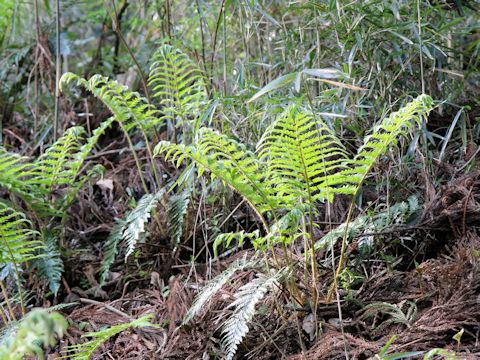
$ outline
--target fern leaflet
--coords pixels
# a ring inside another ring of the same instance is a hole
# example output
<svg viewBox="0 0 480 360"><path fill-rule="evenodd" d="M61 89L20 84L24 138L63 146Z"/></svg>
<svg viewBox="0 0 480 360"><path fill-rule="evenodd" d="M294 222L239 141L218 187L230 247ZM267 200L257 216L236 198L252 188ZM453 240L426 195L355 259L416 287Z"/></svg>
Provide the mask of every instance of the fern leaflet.
<svg viewBox="0 0 480 360"><path fill-rule="evenodd" d="M26 262L34 259L38 256L36 253L42 246L41 242L34 239L37 234L35 231L31 230L32 225L23 213L21 213L1 202L0 203L0 264L5 264L10 263L17 264Z"/></svg>
<svg viewBox="0 0 480 360"><path fill-rule="evenodd" d="M169 203L167 209L168 229L169 235L171 239L171 243L178 247L183 231L184 222L190 200L192 189L191 187L188 187L179 194L173 196L169 199Z"/></svg>
<svg viewBox="0 0 480 360"><path fill-rule="evenodd" d="M223 287L236 272L252 266L255 263L252 261L248 261L244 258L237 261L230 265L227 269L204 285L200 293L196 297L192 305L184 317L183 324L190 322L194 317L200 313L200 312L211 298Z"/></svg>
<svg viewBox="0 0 480 360"><path fill-rule="evenodd" d="M146 230L145 226L151 216L151 213L164 194L164 190L163 189L154 194L146 194L140 199L135 209L128 214L125 219L125 226L122 237L126 241L127 247L125 258L132 254L135 249L137 243Z"/></svg>
<svg viewBox="0 0 480 360"><path fill-rule="evenodd" d="M103 344L111 338L124 331L130 328L157 327L149 321L153 318L153 313L127 323L116 325L103 330L82 335L83 338L90 338L92 339L82 344L78 344L67 347L68 356L67 357L72 360L90 360L97 349Z"/></svg>
<svg viewBox="0 0 480 360"><path fill-rule="evenodd" d="M256 278L239 289L235 296L236 300L227 307L234 309L233 314L225 322L222 331L224 335L223 342L224 347L227 353L226 359L231 360L233 359L239 345L249 330L248 325L255 314L256 306L268 292L280 288L279 280L284 273L280 271L268 276L261 274Z"/></svg>
<svg viewBox="0 0 480 360"><path fill-rule="evenodd" d="M101 267L100 274L100 285L103 285L108 275L110 268L114 262L116 257L118 253L118 248L120 241L121 243L123 233L125 228L125 221L121 220L118 220L113 227L108 237L104 246L104 256Z"/></svg>

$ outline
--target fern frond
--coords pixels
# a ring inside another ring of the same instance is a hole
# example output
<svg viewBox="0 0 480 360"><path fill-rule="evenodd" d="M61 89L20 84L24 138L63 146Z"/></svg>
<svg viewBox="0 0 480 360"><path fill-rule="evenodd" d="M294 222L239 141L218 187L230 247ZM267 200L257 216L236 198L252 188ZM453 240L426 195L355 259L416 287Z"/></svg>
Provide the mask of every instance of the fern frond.
<svg viewBox="0 0 480 360"><path fill-rule="evenodd" d="M81 143L84 139L85 130L81 127L73 127L66 130L62 137L60 138L51 146L34 162L35 176L28 182L47 189L51 189L55 186L66 185L71 185L74 181L81 165L80 159L76 159L76 155L80 148Z"/></svg>
<svg viewBox="0 0 480 360"><path fill-rule="evenodd" d="M181 237L183 232L184 222L190 200L192 189L191 187L188 187L179 194L172 196L169 200L167 208L168 232L171 239L171 243L177 246L180 242Z"/></svg>
<svg viewBox="0 0 480 360"><path fill-rule="evenodd" d="M255 154L248 150L244 145L213 130L206 128L202 128L199 133L199 139L196 145L188 146L173 144L165 141L161 142L155 147L154 154L165 153L165 158L174 161L178 167L184 159L190 159L194 161L199 169L200 177L205 170L210 172L213 179L217 178L235 190L260 214L268 210L273 210L277 208L272 190L265 178L265 170L262 163L256 158Z"/></svg>
<svg viewBox="0 0 480 360"><path fill-rule="evenodd" d="M347 241L362 233L371 233L380 232L393 225L401 224L405 224L410 217L416 213L419 209L418 199L414 196L410 196L406 202L401 202L393 204L385 211L380 212L372 216L359 216L353 221L343 223L330 231L315 243L315 250L326 249L330 249L336 242L338 240L345 236L345 232L347 229Z"/></svg>
<svg viewBox="0 0 480 360"><path fill-rule="evenodd" d="M151 213L164 194L164 189L162 189L154 194L146 194L140 199L135 209L128 214L125 219L125 226L122 237L126 241L127 247L125 259L132 254L135 249L137 243L146 230L145 226L151 217Z"/></svg>
<svg viewBox="0 0 480 360"><path fill-rule="evenodd" d="M38 257L36 253L42 246L41 242L35 239L37 233L31 229L32 225L23 213L17 211L0 201L0 264L10 263L17 264L26 262L34 259Z"/></svg>
<svg viewBox="0 0 480 360"><path fill-rule="evenodd" d="M10 327L6 336L3 336L0 345L0 358L7 360L19 360L23 359L27 356L37 356L42 359L44 354L42 347L44 348L55 345L57 339L62 337L68 327L68 323L63 316L55 312L50 312L44 309L38 309L32 311L26 315L24 319Z"/></svg>
<svg viewBox="0 0 480 360"><path fill-rule="evenodd" d="M212 298L229 280L236 272L252 266L254 265L255 261L248 261L244 258L236 261L227 268L227 269L204 285L200 293L196 297L192 305L184 317L183 324L190 322L195 316L199 314L204 307Z"/></svg>
<svg viewBox="0 0 480 360"><path fill-rule="evenodd" d="M345 168L344 162L347 158L347 153L337 136L318 118L294 105L286 109L273 123L262 138L257 147L260 159L268 163L268 178L278 195L289 208L297 207L299 202L312 204L316 200L325 200L332 201L337 185L331 175Z"/></svg>
<svg viewBox="0 0 480 360"><path fill-rule="evenodd" d="M104 248L104 255L101 267L100 274L100 286L103 285L108 275L110 268L114 262L116 257L118 253L118 249L119 245L122 240L125 227L125 221L121 220L117 220L110 233L105 243Z"/></svg>
<svg viewBox="0 0 480 360"><path fill-rule="evenodd" d="M433 107L433 101L431 97L427 95L421 95L403 107L398 111L393 113L379 124L373 128L372 133L365 138L363 146L360 147L356 156L350 163L352 168L341 171L338 175L338 179L348 185L343 190L344 193L351 194L355 194L373 166L381 155L386 153L388 149L397 144L400 137L405 135L410 128L416 123L420 123L422 118L427 116Z"/></svg>
<svg viewBox="0 0 480 360"><path fill-rule="evenodd" d="M218 247L223 244L226 248L230 247L232 241L236 241L238 247L242 246L245 240L255 241L260 237L260 233L257 229L256 231L248 233L244 231L236 232L223 233L218 235L215 239L213 245L214 256L218 258Z"/></svg>
<svg viewBox="0 0 480 360"><path fill-rule="evenodd" d="M91 136L87 140L85 144L80 147L79 151L75 154L75 158L80 164L81 166L87 157L91 152L98 142L101 136L105 134L105 133L111 126L115 119L111 117L101 123L98 127L94 129Z"/></svg>
<svg viewBox="0 0 480 360"><path fill-rule="evenodd" d="M258 274L258 277L240 288L235 295L236 300L227 307L234 309L233 314L225 322L222 331L224 335L223 340L223 344L227 354L226 359L231 360L233 359L239 345L249 330L248 326L255 314L256 306L269 291L278 289L280 285L279 281L283 274L282 270L269 275Z"/></svg>
<svg viewBox="0 0 480 360"><path fill-rule="evenodd" d="M207 100L205 85L201 71L195 63L183 52L168 44L164 44L154 53L149 76L149 85L152 89L153 97L160 100L163 114L162 118L173 120L173 126L177 126L188 120L196 120Z"/></svg>
<svg viewBox="0 0 480 360"><path fill-rule="evenodd" d="M39 258L35 260L34 265L38 270L40 276L47 279L50 291L55 295L57 294L60 287L61 276L62 276L64 270L64 266L58 246L57 240L52 233L43 233L43 241L44 247L40 250L40 254Z"/></svg>
<svg viewBox="0 0 480 360"><path fill-rule="evenodd" d="M41 199L45 193L39 189L30 185L27 181L36 174L34 167L30 159L8 152L4 149L0 147L0 186L15 194L28 203Z"/></svg>
<svg viewBox="0 0 480 360"><path fill-rule="evenodd" d="M100 75L94 75L88 80L82 78L72 73L65 73L60 80L60 84L61 88L70 83L75 82L77 86L81 86L91 93L104 103L109 109L113 115L114 119L123 127L126 132L136 127L146 130L158 124L159 120L156 116L157 112L140 94L130 91L127 87Z"/></svg>
<svg viewBox="0 0 480 360"><path fill-rule="evenodd" d="M95 332L89 333L82 335L82 338L90 338L92 339L82 344L78 344L67 347L67 358L71 360L90 360L97 349L108 340L120 333L130 328L158 327L150 322L153 317L153 313L140 318L127 323L117 325Z"/></svg>

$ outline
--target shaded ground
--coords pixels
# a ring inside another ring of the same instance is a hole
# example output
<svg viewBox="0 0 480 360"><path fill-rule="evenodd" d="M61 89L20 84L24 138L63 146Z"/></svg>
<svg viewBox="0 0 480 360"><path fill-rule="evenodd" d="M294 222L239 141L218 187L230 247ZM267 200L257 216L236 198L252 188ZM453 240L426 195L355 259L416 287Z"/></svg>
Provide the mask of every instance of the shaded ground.
<svg viewBox="0 0 480 360"><path fill-rule="evenodd" d="M343 359L346 348L351 358L366 359L375 355L393 335L398 336L390 348L391 352L426 350L441 348L452 350L462 359L480 358L480 280L479 273L480 239L476 227L480 214L480 177L476 174L456 177L436 192L425 206L421 221L414 228L398 230L410 233L417 245L412 254L403 254L396 270L387 267L380 261L365 269L367 279L357 288L341 294L342 315L344 320L344 335L339 325L337 304L320 304L317 313L322 330L315 339L301 329L309 314L309 309L292 310L286 293L279 296L283 314L276 312L272 306L264 315L257 316L246 339L239 349L240 358L247 354L257 359L277 359L283 356L290 359ZM156 313L155 322L163 325L163 329L146 333L142 331L127 331L103 347L97 359L207 359L222 355L220 325L226 313L222 310L233 301L235 290L254 276L252 271L240 272L234 279L234 285L221 290L209 304L201 317L188 326L178 326L207 274L211 277L221 272L233 259L208 267L199 264L195 269L186 266L172 267L169 281L165 282L157 272L145 272L151 276L123 278L124 274L117 274L117 278L108 283L103 296L110 300L94 304L83 301L81 306L74 308L68 316L78 327L71 330L63 345L78 343L80 334L88 330L97 330L106 325L112 325L148 313ZM331 279L331 271L326 270L322 277L322 291L326 295ZM151 259L145 259L147 266L158 269L158 263ZM452 337L462 329L464 333L459 344ZM99 293L90 292L85 296L99 299ZM298 274L297 282L302 287L302 274ZM153 251L148 244L142 253ZM383 235L388 239L395 237L394 233ZM351 247L351 257L355 257L355 249Z"/></svg>

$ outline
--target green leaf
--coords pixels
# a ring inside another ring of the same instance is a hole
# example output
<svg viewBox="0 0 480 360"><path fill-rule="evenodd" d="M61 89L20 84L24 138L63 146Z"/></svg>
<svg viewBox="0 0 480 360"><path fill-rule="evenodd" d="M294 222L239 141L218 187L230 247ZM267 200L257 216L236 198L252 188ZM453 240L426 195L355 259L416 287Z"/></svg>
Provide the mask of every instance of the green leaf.
<svg viewBox="0 0 480 360"><path fill-rule="evenodd" d="M251 102L255 100L269 92L283 88L291 84L295 81L296 78L298 73L294 72L286 75L281 76L278 78L272 81L266 85L251 98L248 102Z"/></svg>

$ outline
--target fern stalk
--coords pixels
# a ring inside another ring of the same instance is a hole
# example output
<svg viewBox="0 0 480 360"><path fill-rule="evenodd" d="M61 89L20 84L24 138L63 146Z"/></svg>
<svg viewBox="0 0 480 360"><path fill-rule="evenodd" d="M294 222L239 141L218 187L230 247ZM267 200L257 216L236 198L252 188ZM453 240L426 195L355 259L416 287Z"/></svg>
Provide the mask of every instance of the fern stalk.
<svg viewBox="0 0 480 360"><path fill-rule="evenodd" d="M8 309L11 316L14 321L17 321L17 319L13 310L11 306L9 298L4 282L1 279L0 281L0 286Z"/></svg>
<svg viewBox="0 0 480 360"><path fill-rule="evenodd" d="M5 238L2 235L2 239L6 248L7 248L12 262L15 274L16 282L18 290L22 315L25 316L26 312L22 287L20 280L20 274L19 274L17 261L16 261L11 248ZM4 286L2 281L1 283L2 287L2 291L4 291L4 296L7 301L9 299L6 297L6 293L4 290Z"/></svg>

